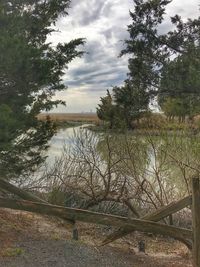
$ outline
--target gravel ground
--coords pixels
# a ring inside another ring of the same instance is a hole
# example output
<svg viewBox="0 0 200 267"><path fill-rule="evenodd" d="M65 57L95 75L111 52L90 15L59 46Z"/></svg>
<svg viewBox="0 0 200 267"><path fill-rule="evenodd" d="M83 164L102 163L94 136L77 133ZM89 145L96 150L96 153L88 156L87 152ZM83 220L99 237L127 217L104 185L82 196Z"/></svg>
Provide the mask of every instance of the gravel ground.
<svg viewBox="0 0 200 267"><path fill-rule="evenodd" d="M23 255L17 257L7 258L3 258L0 262L0 267L94 267L92 266L99 267L103 266L107 267L111 266L115 267L130 266L125 257L120 260L118 253L113 251L109 249L105 252L105 250L99 250L93 247L88 246L84 244L80 244L79 242L63 241L35 241L23 242L17 246L24 250Z"/></svg>
<svg viewBox="0 0 200 267"><path fill-rule="evenodd" d="M39 240L40 241L29 241L18 243L17 246L23 249L24 253L17 257L4 257L0 259L0 267L125 267L123 266L130 267L180 267L187 267L192 266L179 257L164 257L162 256L158 257L148 256L144 254L135 254L133 250L129 252L110 247L100 248L89 246L80 242L47 240L43 241Z"/></svg>
<svg viewBox="0 0 200 267"><path fill-rule="evenodd" d="M183 245L157 238L155 239L145 237L148 255L137 252L137 244L141 237L133 236L104 247L97 247L108 234L104 228L86 224L77 224L80 236L80 241L71 241L71 228L61 221L50 218L24 212L20 212L9 210L4 210L0 209L0 267L192 267L191 262ZM14 256L19 253L21 255Z"/></svg>

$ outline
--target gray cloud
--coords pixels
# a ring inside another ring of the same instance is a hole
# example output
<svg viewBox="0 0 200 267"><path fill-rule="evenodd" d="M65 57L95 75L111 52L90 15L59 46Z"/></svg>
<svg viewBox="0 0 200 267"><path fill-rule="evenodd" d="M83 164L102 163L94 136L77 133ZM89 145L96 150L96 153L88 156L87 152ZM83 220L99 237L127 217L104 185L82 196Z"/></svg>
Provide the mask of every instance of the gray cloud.
<svg viewBox="0 0 200 267"><path fill-rule="evenodd" d="M69 90L58 93L56 97L67 101L67 108L59 107L56 111L69 112L73 112L95 110L101 96L105 94L107 88L117 85L121 85L126 78L128 61L128 57L119 58L119 54L123 47L123 40L128 38L127 27L131 22L129 14L129 10L133 9L133 0L72 0L71 7L68 16L59 20L56 26L60 31L53 34L49 37L49 41L55 45L59 42L67 42L73 39L83 37L88 39L84 49L87 53L83 58L74 60L69 66L69 68L63 78ZM198 0L175 0L168 6L167 11L168 15L172 16L178 13L185 19L188 17L197 16L198 12ZM160 28L161 33L170 30L170 20L168 19Z"/></svg>
<svg viewBox="0 0 200 267"><path fill-rule="evenodd" d="M77 22L82 26L86 26L89 24L93 23L93 22L98 20L102 18L101 17L109 16L111 9L113 5L110 1L100 0L85 0L80 3L73 1L72 2L71 7L74 8L76 8L77 12L79 15L77 18Z"/></svg>

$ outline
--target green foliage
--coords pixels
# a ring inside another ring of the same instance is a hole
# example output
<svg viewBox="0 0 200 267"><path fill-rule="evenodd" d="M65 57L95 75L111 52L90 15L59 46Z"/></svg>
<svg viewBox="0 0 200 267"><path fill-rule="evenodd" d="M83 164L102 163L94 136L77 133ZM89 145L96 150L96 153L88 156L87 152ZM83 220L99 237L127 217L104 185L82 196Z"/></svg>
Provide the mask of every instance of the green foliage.
<svg viewBox="0 0 200 267"><path fill-rule="evenodd" d="M130 129L133 128L133 121L140 118L142 114L146 112L148 108L148 94L136 87L131 83L127 82L121 87L117 87L117 86L113 88L113 97L108 90L107 95L101 98L101 103L97 109L97 114L100 119L104 121L109 122L110 129L114 128L126 128Z"/></svg>
<svg viewBox="0 0 200 267"><path fill-rule="evenodd" d="M63 104L63 101L53 101L52 98L57 90L63 90L65 87L62 81L62 76L67 66L74 58L83 54L77 47L85 41L82 39L72 40L71 42L63 44L58 44L54 49L50 44L46 43L47 35L53 32L52 25L55 23L59 16L66 15L70 1L66 0L43 0L39 1L33 0L12 0L8 1L2 0L0 4L0 22L1 24L0 33L0 106L0 171L2 176L7 177L14 177L23 174L28 174L29 171L34 171L39 164L44 160L42 153L47 147L47 142L51 138L55 131L54 125L49 121L43 122L37 120L37 114L43 110L47 111L59 104Z"/></svg>
<svg viewBox="0 0 200 267"><path fill-rule="evenodd" d="M138 120L148 109L149 99L148 95L144 90L140 90L140 88L135 86L131 83L127 81L122 87L114 87L113 89L115 102L116 102L117 109L121 111L120 113L122 118L126 123L126 127L130 129L133 128L133 121L137 119Z"/></svg>
<svg viewBox="0 0 200 267"><path fill-rule="evenodd" d="M52 204L57 205L63 206L65 204L66 194L65 192L64 192L59 188L54 187L52 191L48 193L48 202Z"/></svg>
<svg viewBox="0 0 200 267"><path fill-rule="evenodd" d="M121 52L121 56L129 54L129 62L128 66L129 70L128 77L123 87L113 87L113 100L109 93L106 97L101 99L102 103L97 110L99 118L106 121L110 121L111 128L118 119L117 126L121 123L128 128L134 128L133 120L138 120L148 111L150 102L156 95L159 104L167 116L171 118L178 116L180 122L185 120L186 115L192 117L199 113L200 95L200 77L199 73L200 65L200 44L199 40L200 28L200 17L197 19L188 19L185 23L178 14L171 18L171 25L172 31L169 31L165 34L161 34L159 29L166 17L165 12L166 7L172 0L134 0L134 11L129 13L132 19L132 23L128 27L130 38L125 41L125 48Z"/></svg>
<svg viewBox="0 0 200 267"><path fill-rule="evenodd" d="M144 93L149 94L149 100L157 94L164 94L165 96L173 96L177 97L180 93L185 93L184 97L193 94L199 96L199 63L199 49L200 45L199 41L200 25L200 17L197 19L189 19L184 22L178 14L171 18L171 26L172 30L163 35L159 29L165 19L165 11L166 7L172 0L134 0L134 11L129 13L132 19L132 23L128 27L130 38L125 41L125 49L121 51L121 55L130 54L129 65L129 80ZM188 102L192 101L189 96ZM176 101L180 104L180 99Z"/></svg>
<svg viewBox="0 0 200 267"><path fill-rule="evenodd" d="M200 67L200 47L195 47L188 49L188 52L183 55L179 56L174 60L165 65L163 69L161 81L158 98L159 99L159 103L167 116L178 116L179 118L183 118L186 116L192 117L200 112L200 77L199 73Z"/></svg>
<svg viewBox="0 0 200 267"><path fill-rule="evenodd" d="M99 119L105 121L105 122L109 122L109 127L111 130L114 126L116 122L115 119L117 114L116 113L117 110L113 100L113 98L110 93L108 89L107 91L107 95L105 97L101 97L101 104L98 105L97 111L97 115Z"/></svg>
<svg viewBox="0 0 200 267"><path fill-rule="evenodd" d="M121 56L128 54L130 56L128 65L129 69L128 78L125 82L124 86L114 88L114 99L117 110L116 114L119 119L125 122L128 128L133 128L133 121L140 118L143 113L147 111L151 100L158 96L158 101L161 107L167 116L171 118L178 116L180 121L184 121L186 116L192 117L199 113L200 94L200 77L199 73L200 65L200 45L199 41L200 25L200 17L197 19L188 19L185 23L178 14L171 18L171 28L174 29L163 34L158 30L166 18L165 13L166 7L172 0L134 0L134 11L129 13L133 22L128 27L130 38L125 41L125 49L121 51Z"/></svg>
<svg viewBox="0 0 200 267"><path fill-rule="evenodd" d="M162 71L161 83L159 92L163 93L167 92L171 96L176 96L182 94L188 95L195 94L199 94L200 82L200 77L199 73L200 67L200 48L198 45L197 47L193 46L193 47L188 48L188 51L182 55L180 55L165 65Z"/></svg>
<svg viewBox="0 0 200 267"><path fill-rule="evenodd" d="M131 56L129 60L129 77L135 85L140 86L145 90L149 89L153 90L157 85L159 81L159 72L162 65L168 52L163 53L162 45L160 42L160 37L158 34L158 27L162 22L164 18L165 11L165 7L170 1L166 0L162 1L148 0L150 1L138 0L134 0L135 6L134 11L130 13L131 18L133 23L128 26L128 31L130 35L130 39L125 40L125 49L121 51L121 55L130 54Z"/></svg>
<svg viewBox="0 0 200 267"><path fill-rule="evenodd" d="M6 149L10 144L10 140L13 138L9 136L9 135L11 131L16 125L16 123L17 123L13 117L12 111L9 106L8 106L4 104L0 105L0 115L1 113L0 120L0 130L1 128L0 135L0 150Z"/></svg>
<svg viewBox="0 0 200 267"><path fill-rule="evenodd" d="M188 100L189 99L179 98L175 98L167 97L162 105L162 109L167 116L168 116L169 120L174 120L174 117L178 116L180 119L184 120L186 115L189 113Z"/></svg>

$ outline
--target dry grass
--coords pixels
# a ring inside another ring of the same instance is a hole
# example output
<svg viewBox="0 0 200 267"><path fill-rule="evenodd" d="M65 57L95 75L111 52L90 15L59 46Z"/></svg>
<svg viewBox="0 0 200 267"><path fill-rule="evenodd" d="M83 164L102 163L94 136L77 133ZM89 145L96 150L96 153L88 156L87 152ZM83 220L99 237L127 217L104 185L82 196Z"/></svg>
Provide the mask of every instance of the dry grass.
<svg viewBox="0 0 200 267"><path fill-rule="evenodd" d="M110 249L112 252L116 251L128 260L132 261L136 263L134 266L143 267L149 266L158 267L158 266L167 267L191 266L190 256L185 246L178 242L173 240L153 237L149 237L146 235L135 233L134 235L130 235L123 239L118 240L115 242L104 248L98 247L101 242L113 229L109 229L109 227L103 227L95 225L82 223L78 223L77 226L79 230L79 234L80 238L78 243L82 244L86 244L92 247L95 247L103 252ZM56 242L60 240L71 240L72 231L71 226L60 220L27 212L9 210L5 209L0 209L0 267L2 262L2 257L16 257L26 253L26 248L21 248L15 245L25 240L36 240L38 245L42 240L52 240ZM142 255L137 252L137 246L138 242L142 237L146 242L146 247L147 255ZM148 265L147 263L152 263Z"/></svg>
<svg viewBox="0 0 200 267"><path fill-rule="evenodd" d="M32 225L32 221L31 217L25 216L24 217L23 212L17 212L5 209L0 209L0 256L4 256L8 254L15 251L17 253L18 251L13 250L14 248L13 249L14 242L15 242L20 239L22 235L24 235L28 228L28 232L31 229Z"/></svg>
<svg viewBox="0 0 200 267"><path fill-rule="evenodd" d="M96 114L92 113L47 113L42 113L38 115L38 119L42 120L46 120L47 116L49 116L52 121L63 122L87 122L98 123L99 121L99 120Z"/></svg>

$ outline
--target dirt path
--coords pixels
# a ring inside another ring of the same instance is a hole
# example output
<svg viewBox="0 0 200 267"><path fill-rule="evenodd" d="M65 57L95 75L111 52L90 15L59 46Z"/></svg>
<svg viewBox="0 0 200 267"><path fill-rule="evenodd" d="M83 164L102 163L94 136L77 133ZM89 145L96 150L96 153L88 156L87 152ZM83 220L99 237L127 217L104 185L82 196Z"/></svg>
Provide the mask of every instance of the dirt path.
<svg viewBox="0 0 200 267"><path fill-rule="evenodd" d="M111 246L99 247L97 245L106 233L102 228L96 228L91 225L79 225L81 241L71 241L71 230L58 221L27 213L0 210L0 267L125 267L192 267L191 262L181 250L177 253L177 245L170 241L166 242L158 240L158 243L151 243L152 249L148 248L148 255L137 253L134 242L135 237L119 241ZM159 250L160 245L164 248Z"/></svg>
<svg viewBox="0 0 200 267"><path fill-rule="evenodd" d="M122 250L109 247L99 249L77 242L48 240L44 241L38 240L40 241L32 241L22 242L17 244L23 251L22 255L15 257L4 257L0 262L0 267L125 267L167 267L180 267L187 267L192 266L186 262L178 256L159 256L155 257L142 254L135 254L132 252L127 252Z"/></svg>

